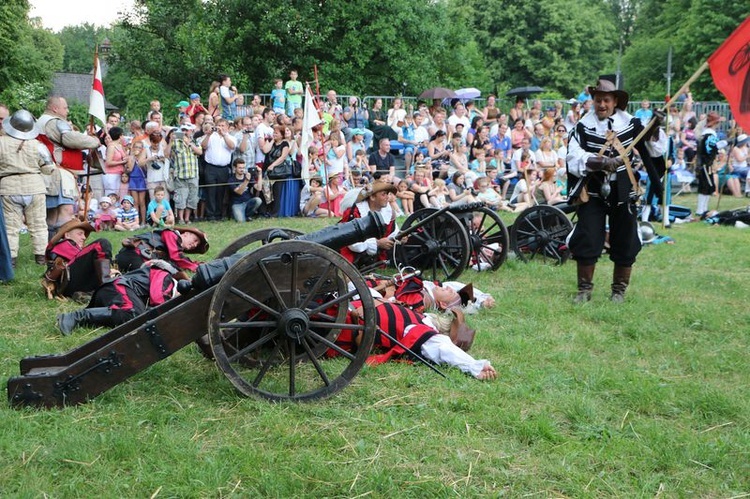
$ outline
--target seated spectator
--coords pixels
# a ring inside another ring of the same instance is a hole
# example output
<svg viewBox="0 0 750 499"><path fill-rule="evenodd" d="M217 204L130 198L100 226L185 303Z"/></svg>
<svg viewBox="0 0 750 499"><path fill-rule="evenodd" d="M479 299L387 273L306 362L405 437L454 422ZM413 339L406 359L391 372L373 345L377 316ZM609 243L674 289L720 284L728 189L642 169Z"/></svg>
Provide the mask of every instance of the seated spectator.
<svg viewBox="0 0 750 499"><path fill-rule="evenodd" d="M325 186L323 199L319 206L320 208L324 210L330 215L340 217L342 213L341 210L341 203L346 193L346 189L341 186L340 174L329 174L328 182L326 186Z"/></svg>
<svg viewBox="0 0 750 499"><path fill-rule="evenodd" d="M520 170L523 172L516 184L510 198L510 203L516 205L524 204L527 206L531 206L535 204L536 189L539 183L536 170L530 167ZM522 167L527 160L522 159ZM529 152L524 152L524 158L528 153Z"/></svg>
<svg viewBox="0 0 750 499"><path fill-rule="evenodd" d="M319 176L314 176L310 178L309 183L302 188L300 200L300 211L304 217L323 217L328 216L328 212L326 209L320 208L320 204L324 202L324 198L322 180Z"/></svg>
<svg viewBox="0 0 750 499"><path fill-rule="evenodd" d="M94 215L95 228L97 231L104 230L106 231L114 229L117 218L117 212L112 206L111 200L108 196L104 196L99 200L98 207Z"/></svg>
<svg viewBox="0 0 750 499"><path fill-rule="evenodd" d="M450 204L449 192L445 180L439 178L434 180L433 181L433 186L428 192L428 196L433 207L440 209Z"/></svg>
<svg viewBox="0 0 750 499"><path fill-rule="evenodd" d="M407 114L405 117L405 123L403 127L401 127L401 132L398 139L400 143L404 144L404 159L406 172L410 172L413 158L415 150L418 145L416 138L418 127L415 123L411 114Z"/></svg>
<svg viewBox="0 0 750 499"><path fill-rule="evenodd" d="M550 205L562 203L567 201L565 197L562 194L562 187L556 184L556 171L554 168L551 168L543 170L543 175L540 187L544 197L545 202Z"/></svg>
<svg viewBox="0 0 750 499"><path fill-rule="evenodd" d="M496 211L513 211L494 189L492 189L489 179L485 177L477 179L477 184L478 192L476 197L478 201L482 201L489 207Z"/></svg>
<svg viewBox="0 0 750 499"><path fill-rule="evenodd" d="M382 138L379 142L379 149L371 154L368 160L369 169L373 174L378 173L382 175L388 175L391 180L395 178L395 162L394 158L390 152L391 147L389 138Z"/></svg>
<svg viewBox="0 0 750 499"><path fill-rule="evenodd" d="M347 125L344 131L347 141L353 140L355 132L360 132L360 138L363 138L363 145L366 151L371 148L373 139L373 131L367 128L369 117L368 109L360 107L359 100L356 96L349 97L349 105L343 111L343 118ZM353 152L347 157L351 161L353 156Z"/></svg>
<svg viewBox="0 0 750 499"><path fill-rule="evenodd" d="M541 140L539 149L535 153L536 166L540 169L556 169L557 167L558 157L556 152L552 148L552 141L550 137L543 137Z"/></svg>
<svg viewBox="0 0 750 499"><path fill-rule="evenodd" d="M261 198L253 194L262 191L262 171L253 165L249 171L245 161L242 157L238 157L233 161L234 173L229 179L230 199L231 212L234 220L239 223L250 221L257 215L258 210L262 203ZM255 189L251 188L253 183L255 184Z"/></svg>
<svg viewBox="0 0 750 499"><path fill-rule="evenodd" d="M153 226L163 227L166 226L173 227L175 222L174 214L169 203L166 199L166 189L162 186L157 186L154 190L154 198L148 203L147 211L148 223Z"/></svg>
<svg viewBox="0 0 750 499"><path fill-rule="evenodd" d="M367 148L364 141L364 129L358 128L350 128L351 139L346 144L346 156L350 167L354 167L355 157L358 151L362 151L366 154Z"/></svg>
<svg viewBox="0 0 750 499"><path fill-rule="evenodd" d="M435 206L435 203L430 198L429 193L432 187L431 184L431 175L428 175L429 169L425 168L418 168L415 172L412 181L409 185L409 189L414 195L414 209L417 210L428 207Z"/></svg>
<svg viewBox="0 0 750 499"><path fill-rule="evenodd" d="M353 162L350 165L350 171L356 170L367 173L366 177L368 178L375 172L370 170L370 167L368 163L368 158L363 149L359 149L355 154Z"/></svg>
<svg viewBox="0 0 750 499"><path fill-rule="evenodd" d="M458 171L453 174L451 183L448 187L449 196L451 203L459 203L461 204L472 203L476 201L471 189L465 186L465 174L459 171Z"/></svg>
<svg viewBox="0 0 750 499"><path fill-rule="evenodd" d="M122 198L121 206L117 211L115 229L117 231L132 231L137 230L140 226L139 214L134 205L134 197L127 195Z"/></svg>
<svg viewBox="0 0 750 499"><path fill-rule="evenodd" d="M396 196L399 202L402 211L404 215L408 216L414 213L414 207L415 193L409 190L409 184L407 180L401 180L397 186Z"/></svg>

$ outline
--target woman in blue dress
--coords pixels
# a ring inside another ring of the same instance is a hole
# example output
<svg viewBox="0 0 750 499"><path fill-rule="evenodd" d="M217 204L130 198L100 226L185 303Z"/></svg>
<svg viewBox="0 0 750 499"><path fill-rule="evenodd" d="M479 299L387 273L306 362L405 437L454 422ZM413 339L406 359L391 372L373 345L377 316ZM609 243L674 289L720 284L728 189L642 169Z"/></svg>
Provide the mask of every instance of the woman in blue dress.
<svg viewBox="0 0 750 499"><path fill-rule="evenodd" d="M137 158L141 153L144 146L142 141L134 141L130 147L129 161L126 166L126 170L129 176L129 194L134 198L134 207L138 210L140 223L145 225L146 221L147 195L147 189L146 176L144 171L137 162Z"/></svg>

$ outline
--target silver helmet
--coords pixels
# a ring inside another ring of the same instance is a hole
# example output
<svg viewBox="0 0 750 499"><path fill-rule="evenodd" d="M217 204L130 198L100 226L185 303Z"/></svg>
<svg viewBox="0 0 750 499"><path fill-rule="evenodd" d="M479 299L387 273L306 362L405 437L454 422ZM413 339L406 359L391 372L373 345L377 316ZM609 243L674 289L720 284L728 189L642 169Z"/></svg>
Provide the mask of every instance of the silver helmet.
<svg viewBox="0 0 750 499"><path fill-rule="evenodd" d="M654 228L652 224L649 222L640 221L639 224L639 228L641 240L643 244L648 244L653 242L656 238L656 233Z"/></svg>
<svg viewBox="0 0 750 499"><path fill-rule="evenodd" d="M30 140L36 138L39 132L36 129L36 121L33 115L29 111L21 109L15 112L8 118L3 121L3 128L7 135L22 140Z"/></svg>

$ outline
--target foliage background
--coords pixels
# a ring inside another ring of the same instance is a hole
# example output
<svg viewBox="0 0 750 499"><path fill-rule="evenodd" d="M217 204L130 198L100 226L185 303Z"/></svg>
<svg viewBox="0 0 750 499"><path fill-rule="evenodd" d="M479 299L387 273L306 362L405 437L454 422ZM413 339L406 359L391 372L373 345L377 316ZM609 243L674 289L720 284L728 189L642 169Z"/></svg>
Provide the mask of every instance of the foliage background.
<svg viewBox="0 0 750 499"><path fill-rule="evenodd" d="M476 87L485 92L504 92L515 86L538 85L546 89L545 97L572 97L600 74L614 73L620 65L625 87L637 99L663 100L666 93L667 52L673 48L672 87L673 93L750 13L748 2L726 2L718 0L581 0L573 6L565 0L382 0L376 3L347 0L258 0L137 0L133 11L124 12L116 25L104 29L88 24L67 27L55 34L41 28L38 20L28 19L28 0L8 0L0 6L0 101L36 110L47 96L53 71L89 72L94 46L108 37L114 45L105 87L108 100L132 117L143 117L152 98L170 104L195 91L205 95L211 83L221 73L230 74L242 93L270 93L274 78L286 78L290 69L298 69L302 81L314 80L313 67L317 63L321 92L334 87L340 94L415 95L432 86ZM696 100L723 100L706 74L692 88Z"/></svg>

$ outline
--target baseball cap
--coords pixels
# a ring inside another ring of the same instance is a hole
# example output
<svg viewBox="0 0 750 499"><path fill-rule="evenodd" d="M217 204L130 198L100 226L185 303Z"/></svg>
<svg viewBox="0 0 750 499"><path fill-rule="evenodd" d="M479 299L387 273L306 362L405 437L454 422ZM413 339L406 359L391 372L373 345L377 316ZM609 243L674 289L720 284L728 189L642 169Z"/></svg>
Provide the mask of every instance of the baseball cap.
<svg viewBox="0 0 750 499"><path fill-rule="evenodd" d="M197 93L191 93L189 97L191 100L200 98L200 95Z"/></svg>
<svg viewBox="0 0 750 499"><path fill-rule="evenodd" d="M184 101L180 101L177 105L175 105L176 108L183 107L187 107L190 105L189 102L182 100Z"/></svg>

